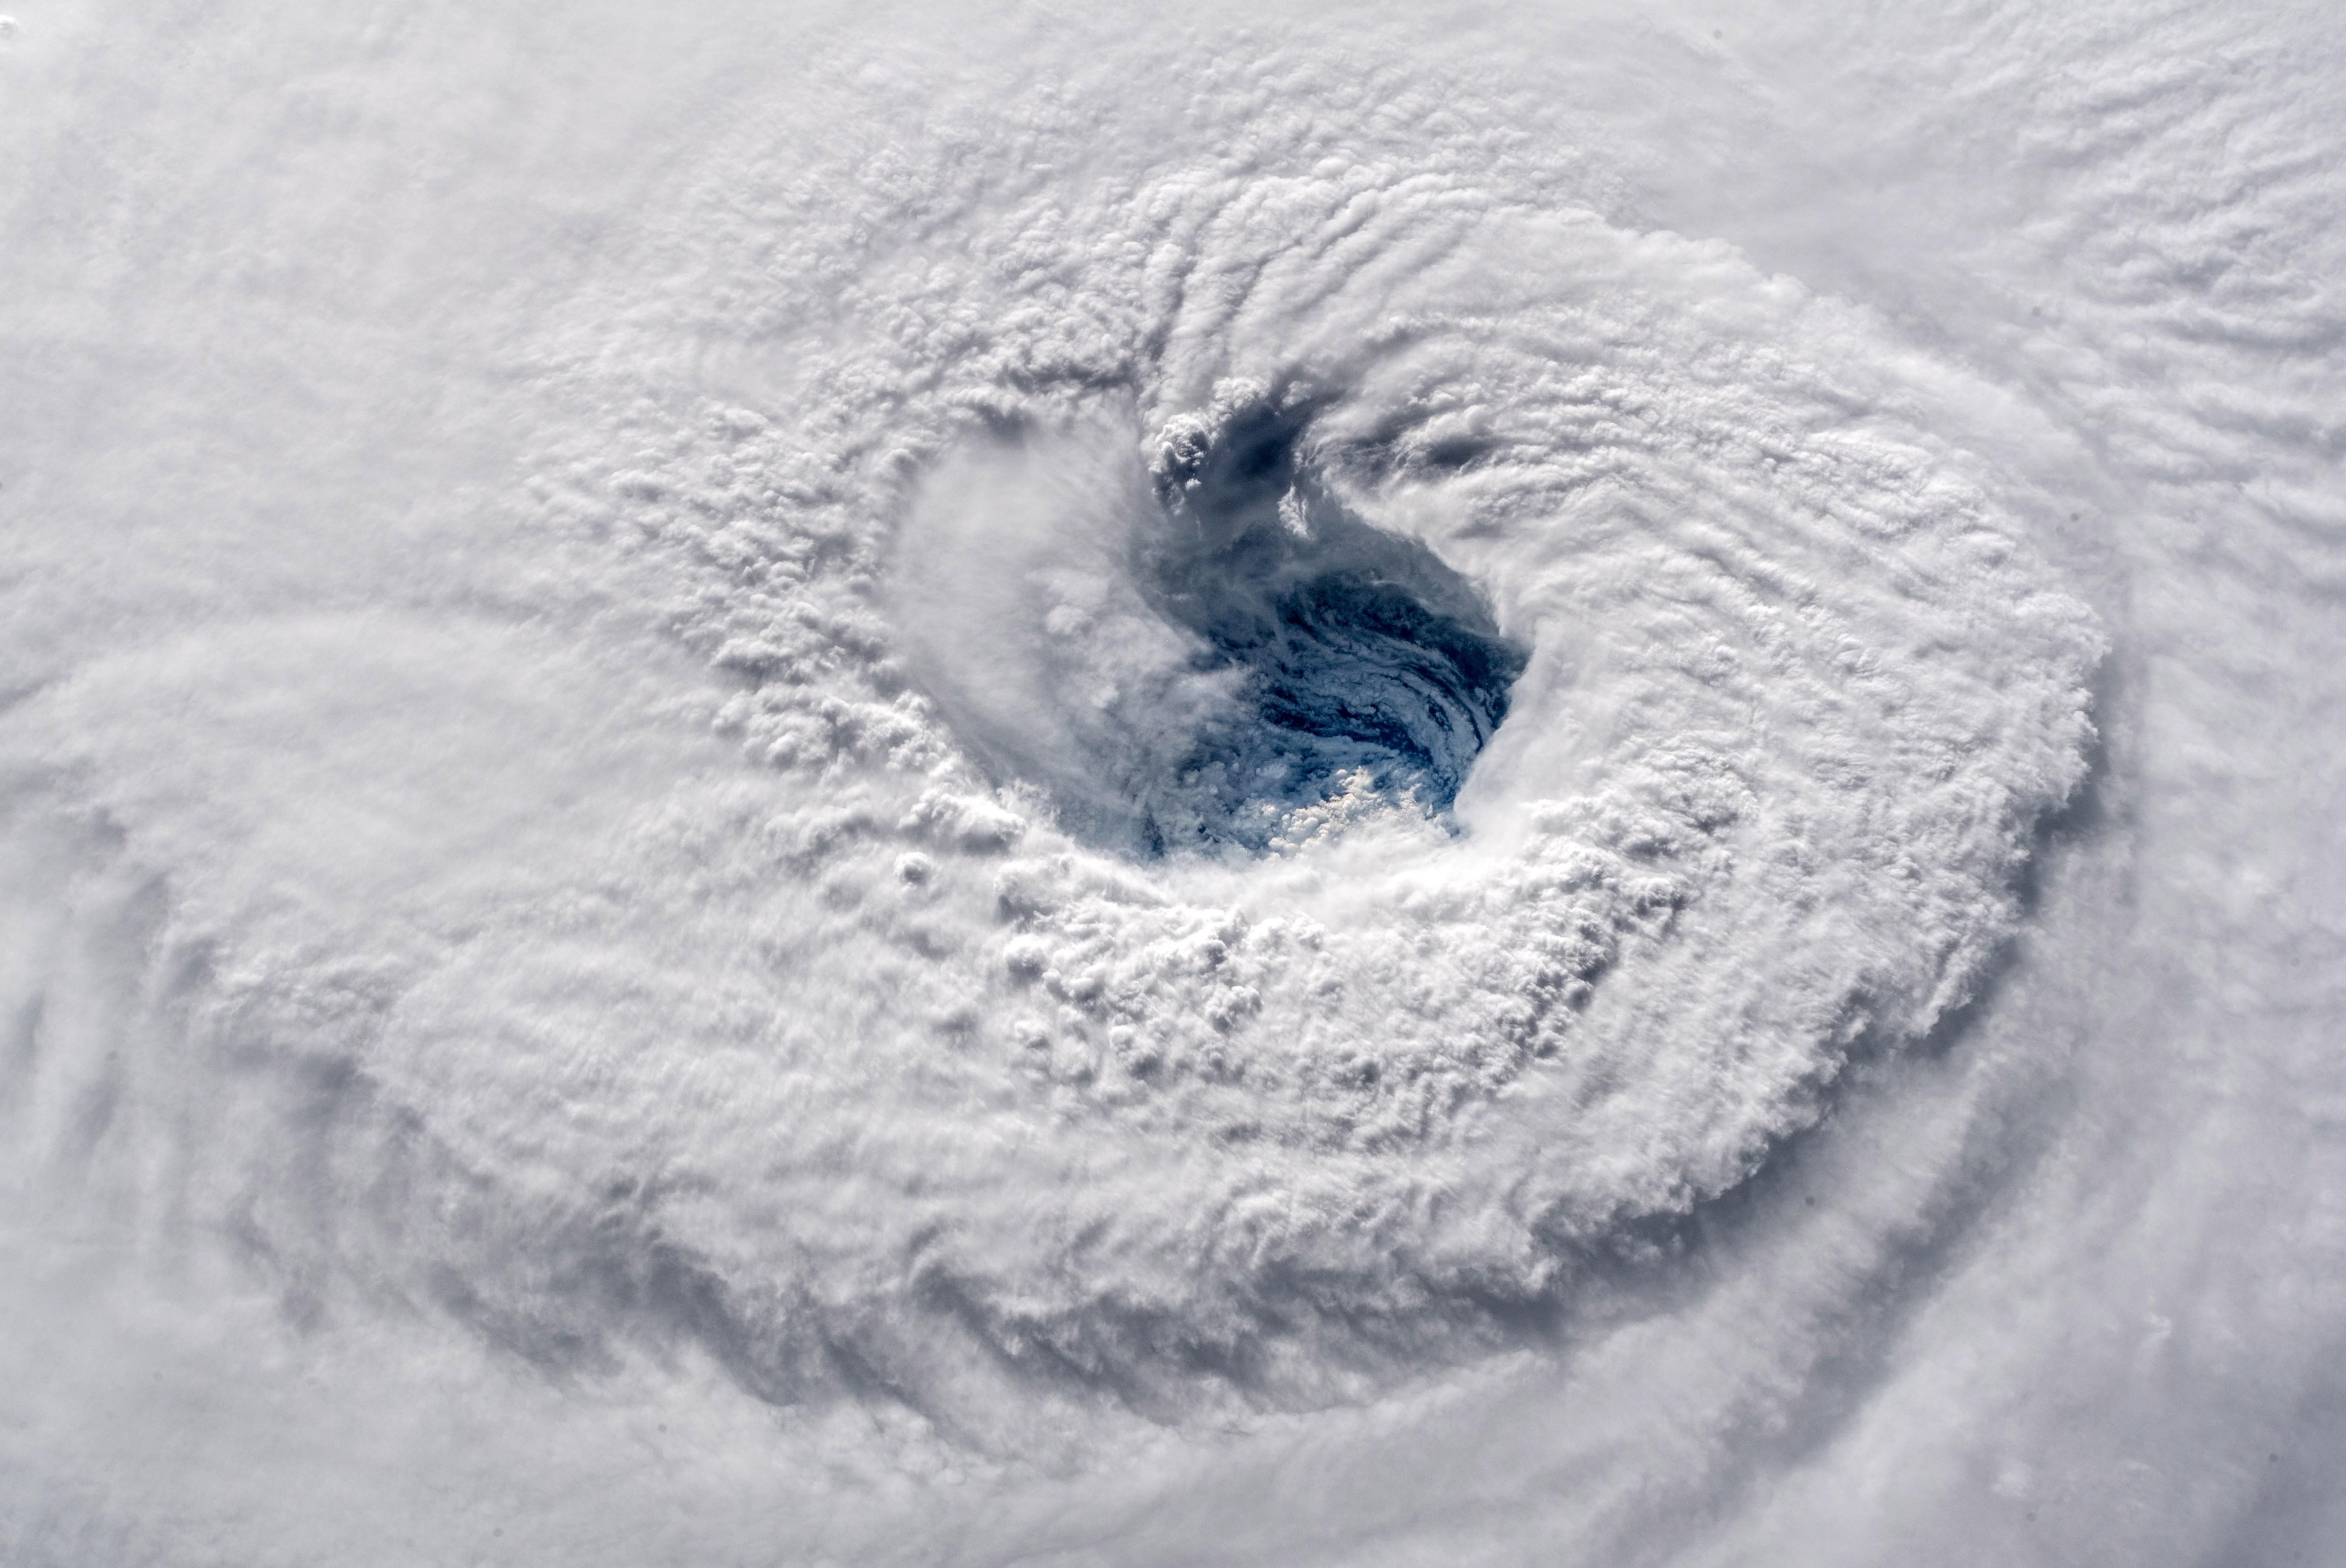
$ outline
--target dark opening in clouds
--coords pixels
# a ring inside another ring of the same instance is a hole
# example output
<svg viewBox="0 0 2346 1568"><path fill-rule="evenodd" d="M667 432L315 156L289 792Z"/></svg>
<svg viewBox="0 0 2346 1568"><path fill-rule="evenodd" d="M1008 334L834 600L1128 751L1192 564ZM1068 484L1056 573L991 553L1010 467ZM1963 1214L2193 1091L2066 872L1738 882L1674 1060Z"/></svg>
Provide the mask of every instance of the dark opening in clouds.
<svg viewBox="0 0 2346 1568"><path fill-rule="evenodd" d="M1313 456L1309 408L1281 404L1253 388L1209 412L1178 416L1160 432L1146 473L1128 425L988 436L944 459L921 490L898 545L894 606L919 683L1001 783L1039 789L1061 826L1086 842L1130 857L1278 853L1371 816L1443 825L1477 756L1506 715L1528 648L1502 632L1483 593L1423 543L1372 525L1344 504Z"/></svg>
<svg viewBox="0 0 2346 1568"><path fill-rule="evenodd" d="M1173 439L1158 466L1158 494L1168 513L1164 537L1144 544L1143 592L1164 616L1204 639L1204 665L1243 672L1239 703L1159 779L1148 780L1140 803L1151 849L1179 849L1185 837L1266 849L1295 813L1346 794L1444 814L1483 747L1506 716L1510 689L1526 664L1525 651L1500 635L1482 595L1423 545L1375 530L1350 514L1320 482L1300 453L1307 429L1302 416L1260 408L1233 418L1217 440Z"/></svg>

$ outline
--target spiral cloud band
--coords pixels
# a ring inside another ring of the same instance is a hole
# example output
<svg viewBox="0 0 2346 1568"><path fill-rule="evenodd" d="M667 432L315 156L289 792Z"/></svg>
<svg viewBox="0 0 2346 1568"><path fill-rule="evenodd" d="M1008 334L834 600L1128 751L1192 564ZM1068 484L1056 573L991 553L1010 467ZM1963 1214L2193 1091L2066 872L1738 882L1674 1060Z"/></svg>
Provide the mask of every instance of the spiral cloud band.
<svg viewBox="0 0 2346 1568"><path fill-rule="evenodd" d="M2326 1560L2341 1442L2337 854L2341 397L2339 46L2314 11L1980 5L1923 18L1633 6L1391 15L700 8L683 15L394 5L292 14L57 2L7 24L0 612L0 1556L30 1563L2273 1563Z"/></svg>

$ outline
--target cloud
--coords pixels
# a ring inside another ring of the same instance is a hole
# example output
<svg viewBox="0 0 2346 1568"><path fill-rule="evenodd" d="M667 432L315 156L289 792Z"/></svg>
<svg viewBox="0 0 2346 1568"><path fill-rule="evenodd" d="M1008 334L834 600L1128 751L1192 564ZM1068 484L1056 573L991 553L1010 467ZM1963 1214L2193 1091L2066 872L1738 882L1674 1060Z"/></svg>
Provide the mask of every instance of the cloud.
<svg viewBox="0 0 2346 1568"><path fill-rule="evenodd" d="M635 1560L1064 1560L1638 1561L1949 1557L1995 1533L2009 1554L2194 1561L2294 1527L2245 1523L2319 1435L2326 1231L2263 1217L2325 1186L2322 961L2331 309L2312 260L2335 200L2305 108L2327 77L2245 22L2050 23L2015 7L1974 36L1590 10L1571 39L1498 18L1153 28L888 15L774 38L751 22L317 25L277 52L213 21L221 81L174 75L151 128L112 118L120 75L163 44L23 28L50 122L206 175L179 209L133 158L105 163L125 249L112 279L43 263L51 355L19 354L1 748L13 1053L0 1057L15 1321L63 1348L13 1395L12 1547L32 1558L530 1553ZM283 1501L314 1490L372 1524L340 1531ZM248 91L294 62L303 74L275 118ZM56 188L26 210L77 222L91 199ZM2293 1454L2237 1474L2215 1444Z"/></svg>

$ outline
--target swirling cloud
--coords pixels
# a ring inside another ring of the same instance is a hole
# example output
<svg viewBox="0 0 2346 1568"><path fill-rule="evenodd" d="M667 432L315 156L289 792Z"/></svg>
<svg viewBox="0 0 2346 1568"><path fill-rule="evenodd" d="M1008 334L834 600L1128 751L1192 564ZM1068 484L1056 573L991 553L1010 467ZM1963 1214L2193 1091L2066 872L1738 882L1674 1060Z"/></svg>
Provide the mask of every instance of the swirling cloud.
<svg viewBox="0 0 2346 1568"><path fill-rule="evenodd" d="M1914 99L1927 49L1589 13L1576 42L1489 22L1125 31L1031 15L988 34L863 17L781 43L747 23L536 41L530 66L420 14L347 38L329 25L281 116L201 133L218 88L180 77L141 147L225 160L191 209L258 213L250 233L156 214L136 164L117 164L122 282L17 238L62 350L25 357L1 748L15 1039L0 1073L21 1278L5 1309L66 1349L25 1375L8 1467L25 1553L370 1561L403 1548L285 1516L267 1478L305 1471L403 1521L440 1463L434 1401L472 1388L484 1467L420 1553L502 1552L518 1454L547 1448L568 1522L512 1551L641 1561L749 1550L777 1560L1175 1561L1206 1531L1230 1560L1794 1560L1855 1475L1871 1499L1846 1550L1944 1555L1975 1492L2056 1561L2100 1521L2083 1436L2025 1399L2025 1376L2142 1279L2147 1339L2076 1361L2085 1400L2230 1323L2153 1242L2284 1122L2267 1104L2203 1119L2188 1107L2198 975L2238 954L2272 995L2320 900L2271 870L2304 806L2259 840L2223 803L2258 683L2317 678L2320 616L2273 581L2326 582L2335 310L2296 253L2335 213L2299 103L2246 23L2206 68L2011 12L1951 51L1952 92ZM15 39L52 149L117 104L101 35L33 17ZM2170 1561L2217 1551L2251 1502L2211 1481ZM2113 1151L2137 1106L2180 1151L2165 1186ZM401 189L394 165L456 182L362 212L304 205L319 188ZM2062 1286L2068 1220L2111 1249L2114 1283ZM516 151L466 95L505 86L543 143ZM127 1430L151 1409L157 1500L126 1495ZM1817 128L1851 103L1881 128L1881 167ZM2169 1033L2125 999L2129 971L2178 988ZM353 1436L321 1413L352 1400L405 1414ZM2299 1366L2331 1320L2310 1307L2280 1334ZM184 1457L207 1421L227 1433L217 1472ZM1892 1452L1918 1466L1912 1499L1867 1467ZM77 219L85 199L56 188L22 209Z"/></svg>

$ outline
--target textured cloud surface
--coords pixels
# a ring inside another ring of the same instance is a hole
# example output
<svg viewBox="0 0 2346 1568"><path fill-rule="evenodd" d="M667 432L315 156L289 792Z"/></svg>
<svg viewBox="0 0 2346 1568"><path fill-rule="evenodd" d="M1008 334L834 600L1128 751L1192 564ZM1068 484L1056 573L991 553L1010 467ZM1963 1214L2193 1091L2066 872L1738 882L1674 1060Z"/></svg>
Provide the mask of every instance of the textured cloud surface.
<svg viewBox="0 0 2346 1568"><path fill-rule="evenodd" d="M1980 6L1933 20L1627 8L1261 19L900 12L546 18L418 4L296 15L57 5L7 27L0 443L0 1547L43 1563L2296 1563L2335 1552L2341 1441L2337 693L2345 517L2338 45L2318 13Z"/></svg>

